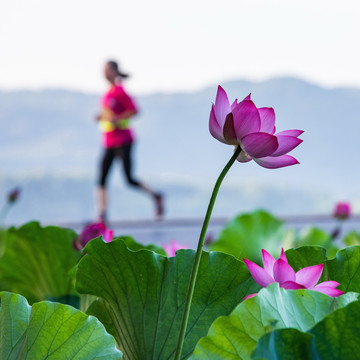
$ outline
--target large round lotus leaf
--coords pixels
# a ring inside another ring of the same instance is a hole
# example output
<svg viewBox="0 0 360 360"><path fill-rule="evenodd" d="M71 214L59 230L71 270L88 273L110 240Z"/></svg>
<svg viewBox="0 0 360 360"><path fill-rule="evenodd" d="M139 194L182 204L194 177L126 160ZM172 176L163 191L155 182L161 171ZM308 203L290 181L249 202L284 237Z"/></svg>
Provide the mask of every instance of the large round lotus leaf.
<svg viewBox="0 0 360 360"><path fill-rule="evenodd" d="M1 303L0 312L0 359L5 360L115 360L123 358L121 352L117 350L115 340L111 335L107 334L104 327L95 317L89 316L70 306L46 301L35 303L32 307L28 305L26 299L20 295L1 291L0 296Z"/></svg>
<svg viewBox="0 0 360 360"><path fill-rule="evenodd" d="M122 240L130 250L137 251L146 249L162 255L166 256L166 251L162 247L152 244L144 245L135 241L132 237L128 236L123 236L119 237L113 239L115 240Z"/></svg>
<svg viewBox="0 0 360 360"><path fill-rule="evenodd" d="M1 290L9 291L18 293L26 297L30 303L43 300L52 299L66 299L67 295L75 294L69 272L76 264L81 254L74 250L73 245L73 241L76 235L72 230L52 226L46 227L42 227L36 222L31 222L17 229L11 227L7 232L7 240L4 254L1 258L0 265L0 276Z"/></svg>
<svg viewBox="0 0 360 360"><path fill-rule="evenodd" d="M239 259L246 258L254 262L261 263L261 249L265 249L274 256L279 256L285 234L283 222L264 211L257 211L251 214L246 214L238 216L231 221L223 228L215 242L209 246L209 250L214 251L220 251L234 256Z"/></svg>
<svg viewBox="0 0 360 360"><path fill-rule="evenodd" d="M330 359L345 360L359 360L360 348L359 336L360 332L360 301L355 301L342 308L335 311L327 316L310 330L305 333L295 329L286 329L276 330L268 334L261 338L252 356L252 359L283 360L298 360L309 359L326 360Z"/></svg>
<svg viewBox="0 0 360 360"><path fill-rule="evenodd" d="M327 272L329 279L334 280L340 283L339 289L340 289L346 292L351 291L360 293L360 246L352 246L341 250L336 254L336 258L326 262Z"/></svg>
<svg viewBox="0 0 360 360"><path fill-rule="evenodd" d="M169 258L147 250L132 251L127 248L123 241L117 240L106 244L98 238L89 242L85 248L86 255L79 261L76 277L76 287L79 292L95 295L102 300L92 305L90 311L98 316L115 336L119 346L126 358L134 360L159 359L171 359L175 352L190 274L195 254L194 250L178 250L176 257ZM217 252L209 253L203 252L186 334L182 357L185 358L191 354L198 339L205 335L212 322L219 316L229 314L246 295L258 289L243 262L238 261L232 256Z"/></svg>
<svg viewBox="0 0 360 360"><path fill-rule="evenodd" d="M216 360L230 360L249 359L261 337L272 330L282 328L293 328L302 331L307 331L338 307L342 307L357 299L358 294L350 293L335 299L318 292L307 290L285 290L274 283L261 290L256 297L250 298L238 305L236 309L228 316L223 316L214 321L209 330L208 335L199 341L191 358L193 360L207 359Z"/></svg>
<svg viewBox="0 0 360 360"><path fill-rule="evenodd" d="M360 302L356 301L343 308L336 311L322 321L309 331L315 338L315 342L314 346L316 350L312 352L317 354L319 359L335 359L344 360L359 359L360 351L360 344L359 340L360 328Z"/></svg>
<svg viewBox="0 0 360 360"><path fill-rule="evenodd" d="M351 246L338 251L335 258L327 261L325 249L323 248L308 246L286 251L286 255L289 263L295 271L307 266L324 263L323 273L320 281L334 280L340 283L339 289L345 292L353 291L354 292L360 293L360 246Z"/></svg>
<svg viewBox="0 0 360 360"><path fill-rule="evenodd" d="M305 246L295 249L290 249L285 252L288 262L295 271L297 271L305 267L321 264L325 263L327 259L326 253L326 249L322 247L312 246Z"/></svg>
<svg viewBox="0 0 360 360"><path fill-rule="evenodd" d="M278 330L275 330L263 336L259 341L256 348L251 357L251 359L256 360L294 360L317 359L312 357L311 356L311 342L313 338L310 334L301 332L301 331L294 329L282 329Z"/></svg>

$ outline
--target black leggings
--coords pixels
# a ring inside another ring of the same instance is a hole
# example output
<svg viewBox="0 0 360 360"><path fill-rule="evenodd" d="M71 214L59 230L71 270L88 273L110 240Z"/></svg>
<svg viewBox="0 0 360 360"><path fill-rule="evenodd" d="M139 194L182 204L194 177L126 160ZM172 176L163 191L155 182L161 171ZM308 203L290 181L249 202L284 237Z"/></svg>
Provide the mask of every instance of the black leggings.
<svg viewBox="0 0 360 360"><path fill-rule="evenodd" d="M123 167L126 177L127 181L131 186L140 187L142 186L140 182L133 178L132 173L132 169L131 152L132 144L127 144L116 148L105 148L104 151L103 157L101 161L101 167L100 176L98 180L98 184L103 187L107 186L106 185L106 179L115 156L123 161Z"/></svg>

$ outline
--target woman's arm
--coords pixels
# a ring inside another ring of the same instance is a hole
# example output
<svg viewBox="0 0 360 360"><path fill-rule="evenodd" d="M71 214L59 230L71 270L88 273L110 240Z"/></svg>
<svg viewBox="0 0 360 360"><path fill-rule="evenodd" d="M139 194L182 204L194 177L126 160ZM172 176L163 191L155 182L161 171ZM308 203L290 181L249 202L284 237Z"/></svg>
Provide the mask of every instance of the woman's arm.
<svg viewBox="0 0 360 360"><path fill-rule="evenodd" d="M116 86L110 93L105 96L105 101L103 101L103 112L95 119L100 120L104 119L110 122L115 122L132 117L138 113L138 109L133 100L125 91L122 86Z"/></svg>
<svg viewBox="0 0 360 360"><path fill-rule="evenodd" d="M97 121L102 120L106 120L112 122L116 122L120 120L127 119L137 114L137 111L135 110L126 110L122 113L120 114L116 114L109 108L105 108L103 113L96 116L96 119Z"/></svg>

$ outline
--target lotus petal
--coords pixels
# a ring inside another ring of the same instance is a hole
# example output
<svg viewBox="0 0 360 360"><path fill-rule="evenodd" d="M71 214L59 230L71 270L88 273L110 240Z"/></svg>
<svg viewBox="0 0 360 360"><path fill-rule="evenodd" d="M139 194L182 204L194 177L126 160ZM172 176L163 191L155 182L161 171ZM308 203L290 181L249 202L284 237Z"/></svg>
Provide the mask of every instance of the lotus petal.
<svg viewBox="0 0 360 360"><path fill-rule="evenodd" d="M322 286L315 286L315 287L310 290L312 290L317 291L323 293L332 297L337 297L343 294L344 294L344 292L338 289L332 288L334 287Z"/></svg>
<svg viewBox="0 0 360 360"><path fill-rule="evenodd" d="M304 131L295 129L291 130L287 130L280 132L275 135L279 136L290 136L297 137L301 135Z"/></svg>
<svg viewBox="0 0 360 360"><path fill-rule="evenodd" d="M294 165L299 163L296 159L289 155L281 155L283 156L276 157L272 157L270 156L262 158L253 158L254 161L264 168L273 169L279 168L287 166Z"/></svg>
<svg viewBox="0 0 360 360"><path fill-rule="evenodd" d="M288 281L292 281L294 282L296 281L296 277L295 272L289 264L281 259L279 259L275 261L273 269L273 276L275 281L279 283L281 287L283 282L284 283Z"/></svg>
<svg viewBox="0 0 360 360"><path fill-rule="evenodd" d="M254 158L259 158L266 157L274 153L278 147L278 143L276 137L267 133L259 132L255 132L257 133L252 133L247 135L241 139L241 144L244 151Z"/></svg>
<svg viewBox="0 0 360 360"><path fill-rule="evenodd" d="M162 246L166 253L168 257L172 257L176 256L177 249L178 250L182 249L186 249L189 247L185 244L181 244L179 243L175 240L171 240L171 241L172 242L163 244Z"/></svg>
<svg viewBox="0 0 360 360"><path fill-rule="evenodd" d="M238 140L241 139L248 134L256 132L259 132L261 123L260 116L258 110L255 105L251 100L244 100L238 104L233 110L234 120L234 125Z"/></svg>
<svg viewBox="0 0 360 360"><path fill-rule="evenodd" d="M281 287L285 289L294 290L301 289L305 289L306 287L293 281L286 281L282 283L281 282Z"/></svg>
<svg viewBox="0 0 360 360"><path fill-rule="evenodd" d="M224 89L220 86L218 86L218 89L215 101L214 109L215 117L217 121L221 128L223 127L226 117L231 111L230 103L229 102L228 97Z"/></svg>
<svg viewBox="0 0 360 360"><path fill-rule="evenodd" d="M268 108L263 107L265 108L260 108L258 109L260 116L261 120L261 124L260 131L262 132L266 132L270 134L274 134L275 130L275 113L273 108Z"/></svg>
<svg viewBox="0 0 360 360"><path fill-rule="evenodd" d="M223 136L223 130L221 126L219 124L216 118L215 114L214 105L212 105L212 108L210 113L209 124L209 130L212 136L221 142L226 143L226 142Z"/></svg>
<svg viewBox="0 0 360 360"><path fill-rule="evenodd" d="M93 223L86 226L85 226L81 233L79 237L80 243L84 246L91 240L100 236L104 236L106 232L106 227L104 223Z"/></svg>
<svg viewBox="0 0 360 360"><path fill-rule="evenodd" d="M335 288L341 284L335 281L324 281L326 282L322 282L315 286L322 286L331 287Z"/></svg>
<svg viewBox="0 0 360 360"><path fill-rule="evenodd" d="M321 276L323 269L323 264L318 264L320 265L315 265L306 267L296 272L296 282L303 285L307 288L311 288L315 286L319 280Z"/></svg>
<svg viewBox="0 0 360 360"><path fill-rule="evenodd" d="M278 142L279 145L277 149L271 156L276 157L286 154L298 146L303 140L296 138L298 137L280 135L276 135Z"/></svg>
<svg viewBox="0 0 360 360"><path fill-rule="evenodd" d="M284 249L282 247L281 251L280 258L281 259L287 263L288 263Z"/></svg>
<svg viewBox="0 0 360 360"><path fill-rule="evenodd" d="M234 128L233 114L231 113L229 113L226 117L226 118L223 129L223 136L227 144L233 145L237 145L240 143L239 142L236 137L236 134Z"/></svg>
<svg viewBox="0 0 360 360"><path fill-rule="evenodd" d="M262 249L262 256L264 268L267 273L272 276L273 274L273 267L276 260L274 259L272 255L267 252L266 250Z"/></svg>
<svg viewBox="0 0 360 360"><path fill-rule="evenodd" d="M251 294L245 297L244 300L244 301L249 298L251 298L257 295L259 293L253 293L255 294Z"/></svg>
<svg viewBox="0 0 360 360"><path fill-rule="evenodd" d="M243 259L251 274L254 279L260 286L265 287L274 282L274 279L262 268L258 265L246 259Z"/></svg>
<svg viewBox="0 0 360 360"><path fill-rule="evenodd" d="M231 107L231 111L233 111L233 109L238 105L238 101L236 98L235 100L232 104Z"/></svg>
<svg viewBox="0 0 360 360"><path fill-rule="evenodd" d="M113 239L113 232L114 234L113 230L109 229L106 229L104 235L103 233L103 237L104 241L108 243L112 241Z"/></svg>

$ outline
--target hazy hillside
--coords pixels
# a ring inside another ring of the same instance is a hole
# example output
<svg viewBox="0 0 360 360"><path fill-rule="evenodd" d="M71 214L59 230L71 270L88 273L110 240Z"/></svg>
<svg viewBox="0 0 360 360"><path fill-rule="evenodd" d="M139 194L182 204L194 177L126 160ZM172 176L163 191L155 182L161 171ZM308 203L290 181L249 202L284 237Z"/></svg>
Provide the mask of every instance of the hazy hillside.
<svg viewBox="0 0 360 360"><path fill-rule="evenodd" d="M228 217L239 211L248 210L258 207L265 207L280 214L330 212L335 201L345 199L350 200L356 207L360 197L358 193L359 171L357 166L360 96L360 89L325 89L300 80L289 78L281 78L258 83L237 81L221 84L227 91L232 100L236 97L240 100L251 92L256 106L273 106L276 113L278 131L297 127L306 131L302 136L304 142L293 153L302 165L276 170L266 170L253 163L237 164L231 170L225 182L214 213ZM98 95L73 92L62 90L45 90L37 92L0 92L0 195L19 182L24 188L23 200L10 215L9 220L20 221L33 217L48 220L62 220L92 218L95 214L93 194L96 168L100 150L98 129L93 119L98 109ZM217 85L200 91L191 93L155 94L136 98L142 112L134 122L138 140L135 152L137 174L151 184L166 191L168 199L168 216L201 216L207 204L210 189L220 171L232 153L232 148L219 143L208 134L208 118L211 105L215 98ZM151 203L146 197L131 190L123 188L123 180L119 181L119 167L114 167L112 175L112 193L120 200L112 202L112 217L150 217L152 213Z"/></svg>

